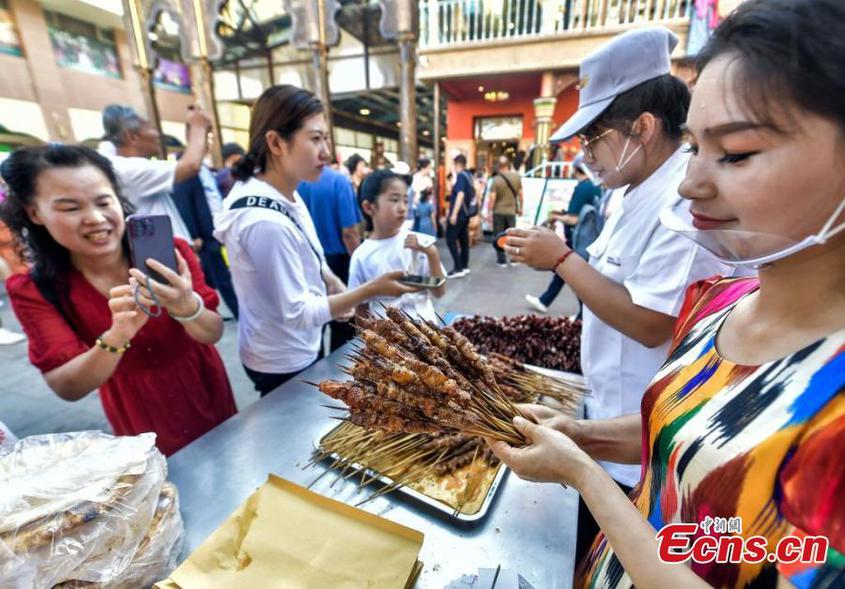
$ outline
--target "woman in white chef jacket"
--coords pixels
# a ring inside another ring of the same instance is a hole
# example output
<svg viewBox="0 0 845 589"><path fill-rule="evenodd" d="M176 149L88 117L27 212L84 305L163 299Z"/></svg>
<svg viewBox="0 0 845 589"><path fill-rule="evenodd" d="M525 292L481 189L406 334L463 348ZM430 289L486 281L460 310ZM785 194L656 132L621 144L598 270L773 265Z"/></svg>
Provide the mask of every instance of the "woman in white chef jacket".
<svg viewBox="0 0 845 589"><path fill-rule="evenodd" d="M684 178L688 157L682 145L682 126L686 118L690 95L685 83L670 74L670 56L678 37L663 27L649 27L622 34L586 58L580 66L580 108L551 139L556 142L577 135L581 138L585 164L610 188L625 192L619 208L611 215L597 240L589 247L590 263L580 258L550 230L511 230L507 248L513 259L539 269L552 269L573 289L584 305L581 362L592 395L586 398L587 419L608 419L640 411L641 396L664 360L688 284L715 274L728 274L726 266L688 240L660 225L659 212L680 200L677 187ZM577 562L588 548L599 528L582 501L579 510ZM639 480L640 466L603 463L609 474L628 492Z"/></svg>

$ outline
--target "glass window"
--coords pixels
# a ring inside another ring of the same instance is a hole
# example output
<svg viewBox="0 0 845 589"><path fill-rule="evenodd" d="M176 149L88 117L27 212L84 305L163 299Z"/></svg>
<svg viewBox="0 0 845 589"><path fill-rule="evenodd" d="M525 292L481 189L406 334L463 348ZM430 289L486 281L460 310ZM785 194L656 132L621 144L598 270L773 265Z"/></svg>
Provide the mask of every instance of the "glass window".
<svg viewBox="0 0 845 589"><path fill-rule="evenodd" d="M94 24L57 13L45 11L45 17L48 27L48 31L57 64L61 67L92 74L115 78L122 77L118 58L113 30L101 28Z"/></svg>

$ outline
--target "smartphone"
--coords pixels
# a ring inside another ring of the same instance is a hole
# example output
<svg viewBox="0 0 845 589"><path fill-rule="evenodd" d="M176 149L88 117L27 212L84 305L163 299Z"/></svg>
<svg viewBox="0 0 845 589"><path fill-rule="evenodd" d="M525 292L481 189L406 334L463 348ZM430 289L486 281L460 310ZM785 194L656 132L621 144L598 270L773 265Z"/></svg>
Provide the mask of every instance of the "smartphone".
<svg viewBox="0 0 845 589"><path fill-rule="evenodd" d="M443 285L447 280L443 277L425 276L419 275L407 274L398 281L401 283L412 286L434 289L438 288Z"/></svg>
<svg viewBox="0 0 845 589"><path fill-rule="evenodd" d="M159 273L148 267L145 261L151 258L161 263L178 274L178 268L175 253L173 232L170 218L166 215L139 215L130 215L126 220L128 232L132 266L140 270L158 282L168 284L167 280Z"/></svg>

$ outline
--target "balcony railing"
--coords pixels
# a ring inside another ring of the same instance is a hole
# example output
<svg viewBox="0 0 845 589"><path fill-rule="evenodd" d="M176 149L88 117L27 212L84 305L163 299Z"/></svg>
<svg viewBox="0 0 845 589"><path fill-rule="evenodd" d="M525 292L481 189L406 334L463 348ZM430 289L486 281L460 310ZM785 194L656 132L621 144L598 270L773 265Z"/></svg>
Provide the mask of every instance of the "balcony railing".
<svg viewBox="0 0 845 589"><path fill-rule="evenodd" d="M420 46L425 48L462 44L487 43L498 40L547 37L596 31L627 25L687 21L694 0L419 0L420 24Z"/></svg>

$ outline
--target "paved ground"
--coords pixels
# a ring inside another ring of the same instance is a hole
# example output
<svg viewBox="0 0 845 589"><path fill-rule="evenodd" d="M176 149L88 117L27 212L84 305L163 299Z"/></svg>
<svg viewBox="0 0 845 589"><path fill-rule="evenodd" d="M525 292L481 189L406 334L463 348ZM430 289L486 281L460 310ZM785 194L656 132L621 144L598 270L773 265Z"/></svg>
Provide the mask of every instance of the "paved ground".
<svg viewBox="0 0 845 589"><path fill-rule="evenodd" d="M98 395L94 392L78 402L67 402L60 399L48 388L37 370L28 363L26 343L0 347L0 417L19 437L36 434L95 429L111 431L102 410ZM494 249L488 243L478 243L471 253L471 274L467 277L449 281L447 288L447 295L434 303L441 316L447 312L469 313L504 316L531 312L523 298L525 293L541 294L551 276L522 266L503 268L496 266ZM234 389L238 407L242 409L258 399L258 395L253 389L238 360L236 324L231 321L225 323L225 334L217 346L222 356ZM552 306L551 313L558 315L569 315L577 312L577 303L571 290L567 286ZM20 330L3 292L3 306L0 313L4 326ZM451 260L444 246L440 244L445 267L451 268Z"/></svg>

